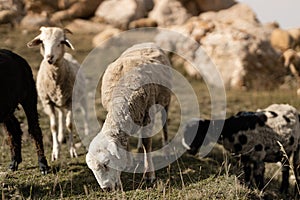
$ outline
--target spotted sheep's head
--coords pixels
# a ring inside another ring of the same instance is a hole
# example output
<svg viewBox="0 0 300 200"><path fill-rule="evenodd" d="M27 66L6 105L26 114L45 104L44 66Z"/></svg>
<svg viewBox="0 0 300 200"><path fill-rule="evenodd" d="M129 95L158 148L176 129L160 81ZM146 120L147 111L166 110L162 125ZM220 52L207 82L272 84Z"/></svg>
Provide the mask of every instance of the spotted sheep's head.
<svg viewBox="0 0 300 200"><path fill-rule="evenodd" d="M65 50L64 49L65 45L73 50L74 48L73 46L67 38L66 35L68 33L73 33L69 30L56 27L41 27L40 29L41 33L32 40L26 44L29 48L42 44L40 52L43 56L45 62L46 61L50 64L56 64L59 60L63 58Z"/></svg>

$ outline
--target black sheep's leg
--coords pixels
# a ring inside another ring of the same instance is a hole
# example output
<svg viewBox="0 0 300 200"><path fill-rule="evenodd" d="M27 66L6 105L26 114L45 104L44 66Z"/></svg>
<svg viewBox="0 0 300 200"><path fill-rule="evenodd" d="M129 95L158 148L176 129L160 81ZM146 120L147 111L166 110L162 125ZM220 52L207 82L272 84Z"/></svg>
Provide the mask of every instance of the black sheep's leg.
<svg viewBox="0 0 300 200"><path fill-rule="evenodd" d="M21 143L22 131L20 127L20 125L17 119L14 115L10 115L4 122L4 124L6 128L8 135L8 141L11 151L11 162L9 166L9 169L13 171L19 170L18 169L18 165L22 162L21 151Z"/></svg>
<svg viewBox="0 0 300 200"><path fill-rule="evenodd" d="M45 156L44 153L43 138L41 129L39 125L37 108L37 104L35 99L34 98L30 98L26 101L22 102L22 105L26 115L28 123L28 131L29 133L32 137L34 139L38 157L38 161L40 170L42 174L47 174L49 169L49 167Z"/></svg>
<svg viewBox="0 0 300 200"><path fill-rule="evenodd" d="M286 193L286 194L288 193L289 183L289 168L290 170L289 158L291 157L291 153L288 153L287 157L285 156L283 156L283 158L281 162L283 166L282 167L282 181L280 189L281 194L282 193Z"/></svg>
<svg viewBox="0 0 300 200"><path fill-rule="evenodd" d="M295 199L299 199L300 197L300 145L298 145L297 149L294 153L293 158L293 168L296 180L294 190Z"/></svg>
<svg viewBox="0 0 300 200"><path fill-rule="evenodd" d="M263 161L256 161L258 162L254 162L254 169L253 171L254 175L255 183L259 190L262 190L264 186L264 179L265 165Z"/></svg>
<svg viewBox="0 0 300 200"><path fill-rule="evenodd" d="M289 183L289 171L290 167L289 164L283 164L282 171L282 181L280 189L281 194L282 193L288 193Z"/></svg>
<svg viewBox="0 0 300 200"><path fill-rule="evenodd" d="M241 158L241 160L243 164L244 177L244 181L246 186L251 187L253 185L252 182L253 177L252 174L253 170L252 163L249 156L242 155Z"/></svg>
<svg viewBox="0 0 300 200"><path fill-rule="evenodd" d="M253 186L252 185L251 176L252 178L252 171L250 163L246 163L248 164L244 164L243 168L244 172L244 176L245 184L249 187Z"/></svg>

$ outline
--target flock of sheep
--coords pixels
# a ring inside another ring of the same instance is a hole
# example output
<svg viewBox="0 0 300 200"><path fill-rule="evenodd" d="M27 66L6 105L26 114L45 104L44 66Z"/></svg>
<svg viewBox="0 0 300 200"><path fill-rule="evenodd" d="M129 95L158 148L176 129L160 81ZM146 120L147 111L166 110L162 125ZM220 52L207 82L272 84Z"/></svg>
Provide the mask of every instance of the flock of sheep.
<svg viewBox="0 0 300 200"><path fill-rule="evenodd" d="M141 127L143 127L140 137L141 151L145 152L144 161L145 178L151 181L155 179L155 170L150 152L152 148L151 134L153 115L150 111L153 106L159 104L167 114L171 96L172 80L171 65L167 55L155 43L144 43L135 45L128 49L116 60L108 66L103 77L101 92L103 106L108 112L103 127L91 143L86 158L87 165L93 172L101 188L105 190L115 190L121 188L122 184L120 180L121 172L132 163L132 157L127 150L129 136L136 134ZM79 63L69 54L65 52L64 47L74 48L66 36L70 31L66 29L51 27L40 27L41 33L28 43L28 48L39 45L43 58L37 76L35 85L30 66L23 58L8 50L0 49L0 84L3 94L0 100L0 122L5 124L11 150L11 163L9 168L14 171L22 161L21 152L21 138L22 132L18 120L14 115L14 111L20 103L26 114L28 123L29 133L35 141L41 173L48 174L49 168L44 152L42 133L38 122L37 103L37 96L39 96L45 112L50 117L50 128L53 140L52 161L59 159L60 145L64 138L63 132L64 122L69 134L69 148L71 157L78 157L73 143L72 126L72 104L78 104L82 111L85 121L85 135L89 134L85 79L83 75L79 73ZM218 142L231 152L240 155L245 174L245 183L264 190L264 180L265 162L281 162L283 166L281 192L288 192L289 174L289 169L292 168L296 178L295 195L299 195L300 171L300 134L299 113L294 107L284 104L273 104L266 108L255 112L241 112L224 120L193 119L185 126L182 144L190 154L196 154L201 146L208 144L204 139L212 134L207 130L210 125L221 132ZM77 75L80 87L78 102L72 102L73 86ZM167 121L163 125L163 145L167 144L168 132ZM58 115L58 126L56 122L56 111ZM292 57L285 64L290 65ZM224 127L217 126L224 123ZM294 159L290 165L290 158Z"/></svg>

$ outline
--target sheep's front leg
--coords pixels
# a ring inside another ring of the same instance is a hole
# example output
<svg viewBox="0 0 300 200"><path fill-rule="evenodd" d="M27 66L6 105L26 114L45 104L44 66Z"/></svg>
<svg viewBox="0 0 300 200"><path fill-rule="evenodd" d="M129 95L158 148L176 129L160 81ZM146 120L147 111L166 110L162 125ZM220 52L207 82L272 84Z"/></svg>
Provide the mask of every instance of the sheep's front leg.
<svg viewBox="0 0 300 200"><path fill-rule="evenodd" d="M287 159L291 157L291 153L287 153L287 157L284 156L282 161L281 162L283 166L282 167L282 180L280 190L280 192L288 194L286 193L288 193L289 183L289 174L290 176L289 172L290 168L289 159ZM295 155L297 156L296 153Z"/></svg>
<svg viewBox="0 0 300 200"><path fill-rule="evenodd" d="M75 149L73 141L72 125L72 111L70 110L68 110L66 116L66 126L69 133L69 140L70 150L70 154L71 158L76 157L77 157L76 149Z"/></svg>
<svg viewBox="0 0 300 200"><path fill-rule="evenodd" d="M299 143L295 152L294 151L293 162L293 168L296 180L294 190L295 199L299 199L300 193L300 146Z"/></svg>
<svg viewBox="0 0 300 200"><path fill-rule="evenodd" d="M282 180L280 190L281 193L288 193L289 183L289 168L290 170L289 164L284 164L282 167Z"/></svg>
<svg viewBox="0 0 300 200"><path fill-rule="evenodd" d="M144 158L145 158L144 163L145 173L146 171L145 178L146 180L152 182L155 180L155 171L153 162L151 154L150 154L152 150L152 138L150 137L148 138L142 138L142 142L144 147L145 147L146 154Z"/></svg>
<svg viewBox="0 0 300 200"><path fill-rule="evenodd" d="M60 144L64 142L64 135L63 131L64 121L64 114L62 109L58 109L58 140Z"/></svg>
<svg viewBox="0 0 300 200"><path fill-rule="evenodd" d="M51 160L54 161L58 159L59 157L60 149L60 145L58 141L57 132L56 118L55 109L53 106L49 105L45 105L44 108L45 113L49 116L50 120L50 128L52 135L52 140L53 144L52 151L52 155Z"/></svg>
<svg viewBox="0 0 300 200"><path fill-rule="evenodd" d="M254 170L253 170L255 182L257 187L258 187L259 190L262 190L264 186L264 179L265 165L263 161L257 161L255 162L254 163Z"/></svg>

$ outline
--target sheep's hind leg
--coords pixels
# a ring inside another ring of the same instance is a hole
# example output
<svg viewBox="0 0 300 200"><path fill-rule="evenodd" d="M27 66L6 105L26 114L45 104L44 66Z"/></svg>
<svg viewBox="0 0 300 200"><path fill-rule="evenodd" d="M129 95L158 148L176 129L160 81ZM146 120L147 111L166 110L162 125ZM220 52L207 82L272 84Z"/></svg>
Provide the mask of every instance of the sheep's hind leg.
<svg viewBox="0 0 300 200"><path fill-rule="evenodd" d="M89 131L88 116L88 106L86 100L86 98L83 98L81 101L81 111L84 117L84 132L86 136L89 135Z"/></svg>
<svg viewBox="0 0 300 200"><path fill-rule="evenodd" d="M165 112L162 111L161 118L163 125L163 131L162 144L163 146L167 145L168 141L168 107L170 106L165 106Z"/></svg>
<svg viewBox="0 0 300 200"><path fill-rule="evenodd" d="M38 114L36 106L37 104L35 100L34 102L34 99L30 97L28 101L22 103L23 108L26 114L28 125L28 129L29 133L33 139L34 139L38 157L38 161L40 170L42 174L47 174L49 169L49 168L44 152L43 137L41 129L39 125Z"/></svg>
<svg viewBox="0 0 300 200"><path fill-rule="evenodd" d="M11 162L9 166L9 169L13 171L19 170L18 169L18 165L22 162L21 151L21 143L22 131L19 123L15 116L11 115L8 119L4 121L4 124L6 128L8 135L8 141L10 146L11 152Z"/></svg>
<svg viewBox="0 0 300 200"><path fill-rule="evenodd" d="M76 157L78 157L76 151L75 147L74 146L73 140L72 125L72 114L71 110L68 110L66 116L66 126L69 133L69 137L70 153L71 158Z"/></svg>

